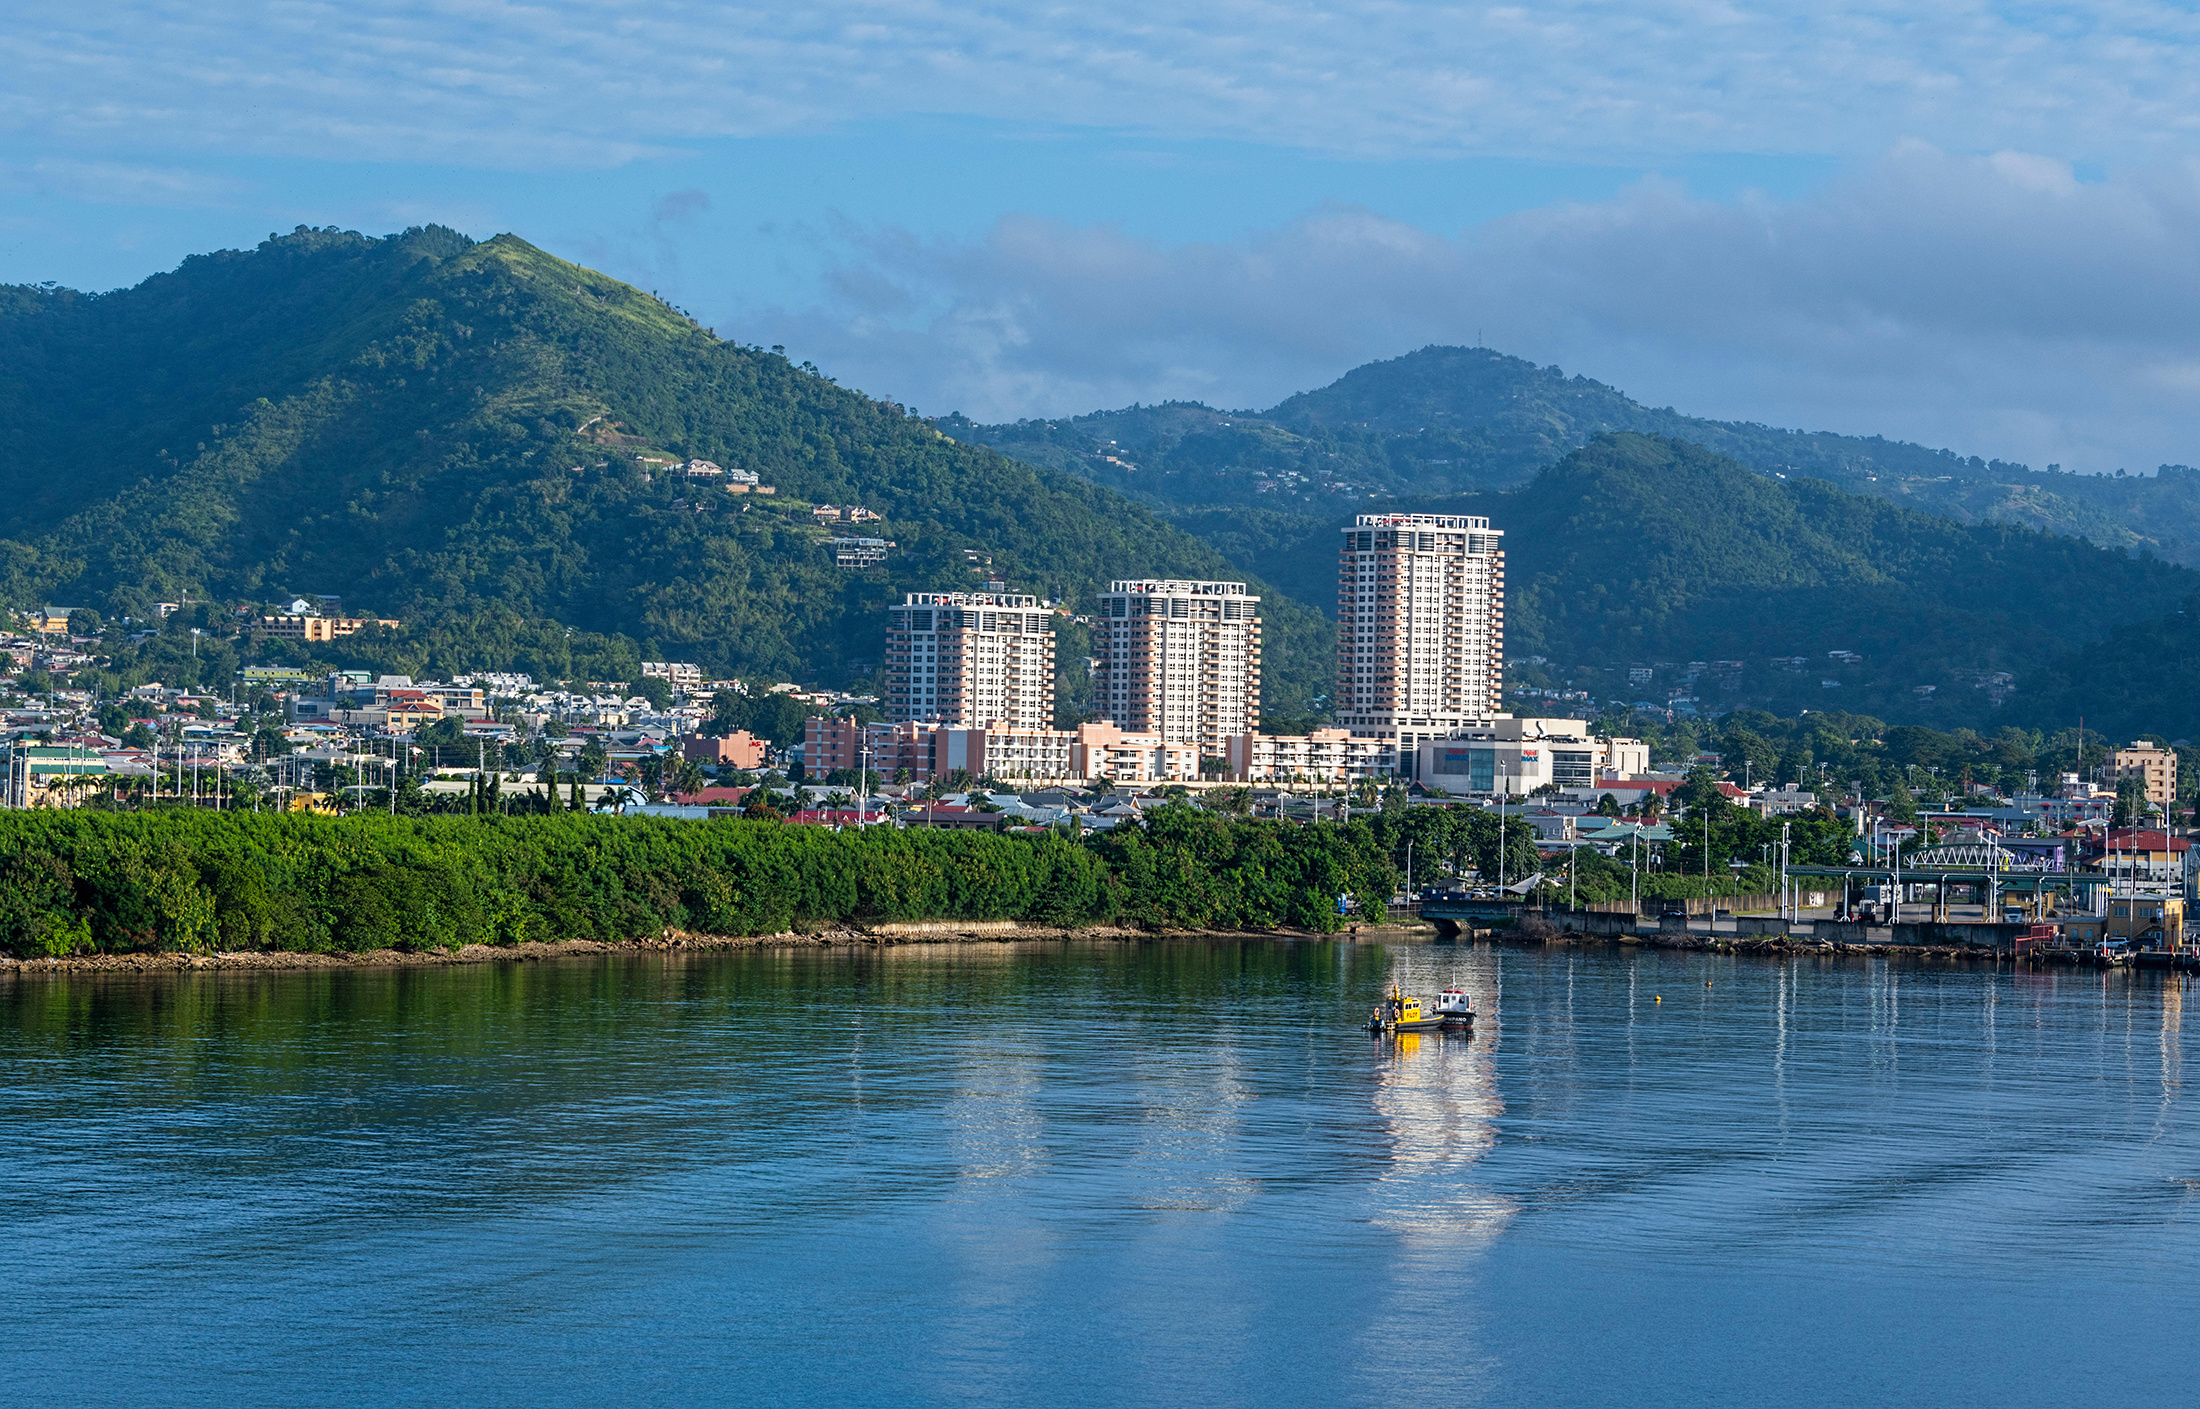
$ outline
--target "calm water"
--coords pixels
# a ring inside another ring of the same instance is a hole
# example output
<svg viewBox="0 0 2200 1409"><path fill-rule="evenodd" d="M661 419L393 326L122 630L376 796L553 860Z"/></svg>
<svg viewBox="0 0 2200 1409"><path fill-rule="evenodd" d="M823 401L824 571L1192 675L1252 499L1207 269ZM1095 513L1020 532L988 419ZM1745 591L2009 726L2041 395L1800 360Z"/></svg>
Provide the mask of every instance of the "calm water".
<svg viewBox="0 0 2200 1409"><path fill-rule="evenodd" d="M1677 955L1245 942L815 951L374 973L117 977L0 983L3 1397L14 1403L247 1404L1360 1404L1435 1397L1468 1404L2190 1404L2200 1281L2200 1163L2183 986L2171 979ZM1352 1027L1392 976L1424 991L1462 981L1486 1009L1475 1036L1372 1041Z"/></svg>

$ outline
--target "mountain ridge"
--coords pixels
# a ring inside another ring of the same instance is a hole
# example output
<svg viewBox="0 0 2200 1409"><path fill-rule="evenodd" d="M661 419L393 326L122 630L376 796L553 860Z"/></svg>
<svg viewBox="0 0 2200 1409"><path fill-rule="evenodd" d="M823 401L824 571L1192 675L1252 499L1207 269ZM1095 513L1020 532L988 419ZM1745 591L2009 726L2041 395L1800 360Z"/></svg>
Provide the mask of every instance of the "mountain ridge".
<svg viewBox="0 0 2200 1409"><path fill-rule="evenodd" d="M250 250L199 256L128 291L0 290L0 596L20 607L61 599L143 619L155 600L194 600L185 624L210 627L294 592L340 592L349 611L403 618L405 627L311 648L313 662L421 673L516 667L549 679L631 679L641 658L695 659L708 671L861 688L879 680L884 608L903 591L970 589L993 577L1077 611L1112 577L1243 577L1265 598L1264 713L1275 728L1322 718L1333 659L1334 531L1353 511L1418 509L1490 514L1512 544L1511 652L1518 685L1698 707L1872 708L1895 722L1997 723L2086 687L2085 661L2134 620L2167 622L2200 581L2186 568L2000 522L1964 524L1798 473L1753 469L1683 437L1603 429L1549 463L1532 464L1603 420L1667 418L1595 383L1475 348L1378 364L1254 418L1178 402L1020 430L1025 459L994 452L964 420L925 421L766 350L724 341L655 297L504 235L485 241L430 226L382 238L305 228ZM855 531L896 543L882 567L836 567L812 504L860 504L884 517ZM120 658L117 672L181 681L237 664L173 631ZM2135 728L2192 715L2178 662L2118 705ZM1059 718L1088 711L1090 631L1061 619ZM756 472L780 493L740 495L668 471L690 456ZM299 663L304 646L254 640L250 659ZM1458 394L1459 367L1493 373ZM1379 405L1406 363L1406 397Z"/></svg>
<svg viewBox="0 0 2200 1409"><path fill-rule="evenodd" d="M1290 505L1304 512L1337 512L1376 496L1426 496L1514 487L1602 433L1632 431L1699 443L1763 474L1817 477L1858 494L1904 503L1966 523L1995 520L2088 538L2102 545L2200 567L2200 471L2167 464L2151 475L2086 475L1976 457L1877 436L1786 429L1755 422L1709 420L1639 403L1606 384L1485 348L1432 346L1351 369L1325 387L1295 394L1264 411L1225 411L1183 402L1045 420L983 426L955 417L955 432L1029 461L1086 475L1172 514L1238 503L1249 507ZM1110 441L1133 451L1134 471L1103 458Z"/></svg>
<svg viewBox="0 0 2200 1409"><path fill-rule="evenodd" d="M402 639L346 645L426 670L515 663L460 658L530 639L552 652L563 629L623 639L621 661L650 650L698 660L714 673L774 674L855 686L877 679L886 602L901 591L969 589L996 575L1018 590L1077 602L1114 576L1213 576L1227 567L1215 551L1103 488L1002 457L762 349L725 342L650 296L505 235L481 242L435 228L383 238L303 229L249 251L198 257L133 289L95 296L14 288L0 300L0 348L29 370L6 391L16 433L0 445L0 499L19 504L0 548L0 593L18 605L82 598L110 613L146 617L155 598L266 601L289 591L328 591L408 622ZM1288 711L1325 685L1329 654L1319 614L1278 597L1269 616L1271 700ZM813 502L865 503L899 546L883 568L837 569L806 509ZM781 492L740 497L670 476L635 455L745 466ZM89 426L104 450L94 473L61 476ZM584 430L608 415L631 433L614 449ZM1063 656L1082 661L1074 628Z"/></svg>

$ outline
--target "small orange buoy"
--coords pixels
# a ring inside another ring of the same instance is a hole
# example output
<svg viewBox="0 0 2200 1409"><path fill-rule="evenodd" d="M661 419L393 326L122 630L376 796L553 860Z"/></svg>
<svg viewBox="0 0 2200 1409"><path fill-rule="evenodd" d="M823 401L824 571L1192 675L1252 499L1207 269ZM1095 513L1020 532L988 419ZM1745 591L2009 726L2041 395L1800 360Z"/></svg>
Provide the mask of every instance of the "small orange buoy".
<svg viewBox="0 0 2200 1409"><path fill-rule="evenodd" d="M1662 1003L1662 995L1654 995L1654 1003Z"/></svg>

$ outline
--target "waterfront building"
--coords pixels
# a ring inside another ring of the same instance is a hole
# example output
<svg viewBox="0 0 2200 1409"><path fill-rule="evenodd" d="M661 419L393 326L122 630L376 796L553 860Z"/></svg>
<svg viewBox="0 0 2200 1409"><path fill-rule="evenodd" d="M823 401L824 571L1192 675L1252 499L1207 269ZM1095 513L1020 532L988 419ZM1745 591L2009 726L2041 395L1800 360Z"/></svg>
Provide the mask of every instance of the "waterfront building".
<svg viewBox="0 0 2200 1409"><path fill-rule="evenodd" d="M2113 894L2106 900L2105 938L2112 941L2123 941L2138 949L2173 950L2183 946L2185 897L2175 894L2155 893Z"/></svg>
<svg viewBox="0 0 2200 1409"><path fill-rule="evenodd" d="M1055 646L1050 614L1033 596L994 592L924 592L907 594L903 605L891 609L886 651L886 714L894 722L930 722L970 728L1000 725L1011 728L1047 729L1052 727Z"/></svg>
<svg viewBox="0 0 2200 1409"><path fill-rule="evenodd" d="M1482 516L1362 514L1343 533L1340 555L1337 720L1356 738L1388 740L1397 746L1400 765L1412 767L1419 745L1492 720L1502 713L1504 565L1503 536Z"/></svg>
<svg viewBox="0 0 2200 1409"><path fill-rule="evenodd" d="M1194 747L1202 758L1222 759L1231 738L1258 730L1260 703L1261 627L1258 598L1241 582L1140 579L1114 581L1099 600L1095 696L1099 709L1124 730Z"/></svg>

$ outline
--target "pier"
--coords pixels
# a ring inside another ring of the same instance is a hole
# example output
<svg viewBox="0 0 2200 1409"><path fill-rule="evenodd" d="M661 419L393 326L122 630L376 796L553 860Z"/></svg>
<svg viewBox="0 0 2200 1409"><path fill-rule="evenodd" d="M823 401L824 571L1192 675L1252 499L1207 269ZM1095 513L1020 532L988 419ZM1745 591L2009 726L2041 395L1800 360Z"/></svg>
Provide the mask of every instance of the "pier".
<svg viewBox="0 0 2200 1409"><path fill-rule="evenodd" d="M1440 939L1455 940L1489 932L1515 932L1525 937L1538 931L1675 947L1786 947L1854 950L1914 951L2087 967L2120 966L2200 973L2200 950L2135 950L2109 960L2091 946L2042 942L2039 922L1929 919L1880 924L1823 917L1788 919L1775 915L1734 915L1723 912L1650 914L1558 907L1492 897L1468 899L1426 899L1419 905L1419 917L1434 926Z"/></svg>

